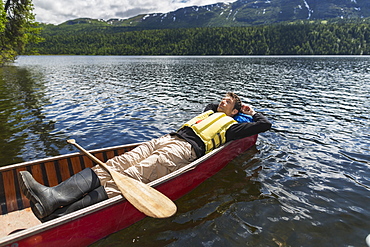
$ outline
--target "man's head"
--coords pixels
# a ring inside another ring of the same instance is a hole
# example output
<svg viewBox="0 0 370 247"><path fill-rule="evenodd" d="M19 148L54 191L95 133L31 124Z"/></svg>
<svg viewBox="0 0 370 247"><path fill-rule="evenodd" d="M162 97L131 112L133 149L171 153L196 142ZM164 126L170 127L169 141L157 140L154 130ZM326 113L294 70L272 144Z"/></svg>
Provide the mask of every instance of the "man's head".
<svg viewBox="0 0 370 247"><path fill-rule="evenodd" d="M240 110L242 105L241 102L240 98L234 93L230 92L228 92L219 104L217 110L219 112L224 112L227 116L231 116L232 117L237 114Z"/></svg>

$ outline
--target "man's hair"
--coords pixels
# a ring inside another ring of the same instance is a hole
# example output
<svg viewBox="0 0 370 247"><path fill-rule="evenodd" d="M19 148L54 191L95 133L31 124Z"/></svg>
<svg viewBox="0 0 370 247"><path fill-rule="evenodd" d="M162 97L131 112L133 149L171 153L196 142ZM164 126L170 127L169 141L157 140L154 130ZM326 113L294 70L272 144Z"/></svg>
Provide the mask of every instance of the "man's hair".
<svg viewBox="0 0 370 247"><path fill-rule="evenodd" d="M227 94L226 92L226 96L228 96L234 100L235 102L234 109L238 110L240 113L240 111L242 104L240 99L239 96L232 92L228 92Z"/></svg>

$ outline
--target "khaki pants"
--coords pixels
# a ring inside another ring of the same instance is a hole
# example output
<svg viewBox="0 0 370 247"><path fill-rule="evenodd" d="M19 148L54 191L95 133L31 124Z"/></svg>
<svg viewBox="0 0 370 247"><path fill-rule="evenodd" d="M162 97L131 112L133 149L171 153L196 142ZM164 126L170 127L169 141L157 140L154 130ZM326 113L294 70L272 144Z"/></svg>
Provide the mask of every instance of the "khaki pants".
<svg viewBox="0 0 370 247"><path fill-rule="evenodd" d="M190 144L186 141L176 136L172 136L168 134L159 138L143 143L134 149L119 156L114 157L106 162L107 166L116 171L129 176L144 183L148 183L154 180L170 173L190 163L196 159L196 155ZM107 172L98 165L92 168L100 179L102 185L104 186L109 198L121 194L118 188Z"/></svg>

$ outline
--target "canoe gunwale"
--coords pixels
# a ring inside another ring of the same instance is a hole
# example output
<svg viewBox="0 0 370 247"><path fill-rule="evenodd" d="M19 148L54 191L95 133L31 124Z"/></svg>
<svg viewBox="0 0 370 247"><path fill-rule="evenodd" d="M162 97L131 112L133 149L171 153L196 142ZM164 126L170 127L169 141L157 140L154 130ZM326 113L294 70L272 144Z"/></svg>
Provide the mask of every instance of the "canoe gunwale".
<svg viewBox="0 0 370 247"><path fill-rule="evenodd" d="M0 172L2 172L16 169L31 165L38 163L44 163L56 160L72 157L80 155L84 155L80 152L75 152L73 153L65 154L56 156L39 159L20 163L7 165L2 167L0 167ZM115 146L104 148L89 150L89 152L94 153L92 154L111 150L128 148L132 148L137 146L141 144L142 143L135 143L131 144L127 144Z"/></svg>

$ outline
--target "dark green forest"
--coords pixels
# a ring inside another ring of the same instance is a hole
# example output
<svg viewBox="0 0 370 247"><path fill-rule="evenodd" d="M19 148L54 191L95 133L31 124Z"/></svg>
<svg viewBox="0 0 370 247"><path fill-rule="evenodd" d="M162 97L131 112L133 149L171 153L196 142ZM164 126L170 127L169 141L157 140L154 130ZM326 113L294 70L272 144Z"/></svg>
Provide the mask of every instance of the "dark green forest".
<svg viewBox="0 0 370 247"><path fill-rule="evenodd" d="M330 23L324 21L308 22L300 21L293 23L288 23L264 26L238 27L224 27L177 29L130 31L121 27L93 26L79 27L65 27L61 30L51 26L45 26L41 35L45 41L28 47L28 52L36 51L40 54L71 55L370 55L370 46L366 45L370 42L370 24L364 21L349 23L334 22Z"/></svg>

